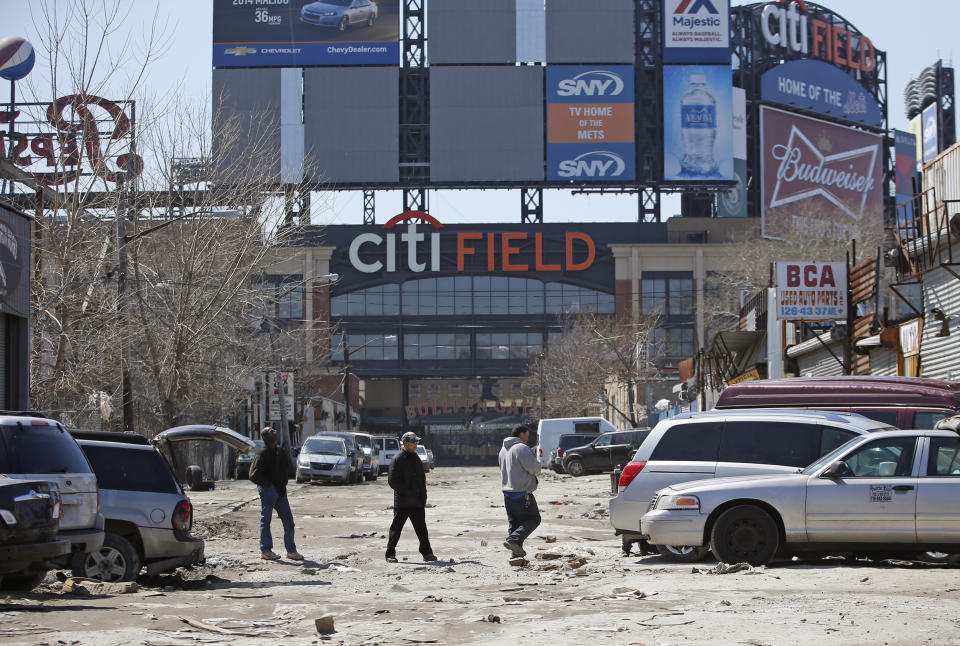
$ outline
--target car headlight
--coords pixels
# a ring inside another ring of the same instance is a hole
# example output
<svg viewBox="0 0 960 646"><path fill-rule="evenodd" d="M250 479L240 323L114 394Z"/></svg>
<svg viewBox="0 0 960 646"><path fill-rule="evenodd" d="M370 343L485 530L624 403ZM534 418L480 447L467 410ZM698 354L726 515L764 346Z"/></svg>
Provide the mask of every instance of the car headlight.
<svg viewBox="0 0 960 646"><path fill-rule="evenodd" d="M663 510L700 510L700 502L698 496L688 495L675 495L666 495L660 496L656 503L656 509Z"/></svg>
<svg viewBox="0 0 960 646"><path fill-rule="evenodd" d="M304 455L300 455L298 458L298 464L301 466L305 466L309 465L310 462L308 456Z"/></svg>
<svg viewBox="0 0 960 646"><path fill-rule="evenodd" d="M328 16L333 16L337 15L337 13L332 11L329 11L325 12L321 12L321 15Z"/></svg>

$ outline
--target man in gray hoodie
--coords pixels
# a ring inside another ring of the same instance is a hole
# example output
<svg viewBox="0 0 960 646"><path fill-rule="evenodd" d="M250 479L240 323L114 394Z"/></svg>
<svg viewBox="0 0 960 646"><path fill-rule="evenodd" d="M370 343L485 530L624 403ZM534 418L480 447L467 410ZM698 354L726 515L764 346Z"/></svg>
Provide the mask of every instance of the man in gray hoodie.
<svg viewBox="0 0 960 646"><path fill-rule="evenodd" d="M530 429L523 425L516 425L511 432L511 437L505 438L499 456L503 493L508 522L509 535L503 545L512 552L514 556L521 557L526 555L523 545L524 540L540 525L541 519L537 502L533 493L539 483L537 478L541 467L533 451L527 444L530 434Z"/></svg>

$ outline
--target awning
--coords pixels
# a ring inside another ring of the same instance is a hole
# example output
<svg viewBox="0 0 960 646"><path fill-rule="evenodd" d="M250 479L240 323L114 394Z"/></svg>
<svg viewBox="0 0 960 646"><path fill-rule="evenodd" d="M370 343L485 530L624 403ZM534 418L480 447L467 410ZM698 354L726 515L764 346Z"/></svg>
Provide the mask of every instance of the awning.
<svg viewBox="0 0 960 646"><path fill-rule="evenodd" d="M866 337L859 339L856 343L856 347L862 349L866 349L874 347L879 347L881 344L881 339L879 334L875 335Z"/></svg>

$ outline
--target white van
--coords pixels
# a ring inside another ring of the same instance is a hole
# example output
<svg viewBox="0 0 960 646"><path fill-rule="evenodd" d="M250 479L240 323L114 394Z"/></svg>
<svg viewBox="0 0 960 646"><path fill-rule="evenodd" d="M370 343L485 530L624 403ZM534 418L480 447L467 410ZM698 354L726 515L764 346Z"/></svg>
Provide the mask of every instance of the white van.
<svg viewBox="0 0 960 646"><path fill-rule="evenodd" d="M549 464L551 452L559 446L559 437L564 434L597 434L619 430L603 417L578 417L576 418L556 418L540 420L537 429L537 442L534 449L542 468L546 468Z"/></svg>

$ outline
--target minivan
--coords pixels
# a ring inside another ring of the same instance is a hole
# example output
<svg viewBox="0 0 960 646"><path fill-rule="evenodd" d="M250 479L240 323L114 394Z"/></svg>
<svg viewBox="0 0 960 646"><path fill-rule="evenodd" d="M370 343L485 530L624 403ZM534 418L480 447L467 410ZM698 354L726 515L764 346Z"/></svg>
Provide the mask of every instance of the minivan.
<svg viewBox="0 0 960 646"><path fill-rule="evenodd" d="M558 447L559 436L566 434L597 434L619 430L603 417L577 417L575 418L549 418L540 420L537 429L537 443L533 448L542 468L549 465L551 452Z"/></svg>
<svg viewBox="0 0 960 646"><path fill-rule="evenodd" d="M753 410L719 410L682 414L659 422L622 471L617 494L609 503L610 521L617 534L629 539L647 539L640 533L640 522L656 492L664 487L688 481L724 477L790 473L808 465L856 436L880 430L893 430L892 426L854 413L800 409L757 409ZM707 555L707 547L656 546L663 557L676 562L693 562Z"/></svg>
<svg viewBox="0 0 960 646"><path fill-rule="evenodd" d="M932 429L940 420L960 412L960 383L910 377L858 376L833 376L829 377L805 377L750 381L728 386L720 395L714 407L719 410L753 408L805 408L854 412L901 429Z"/></svg>

